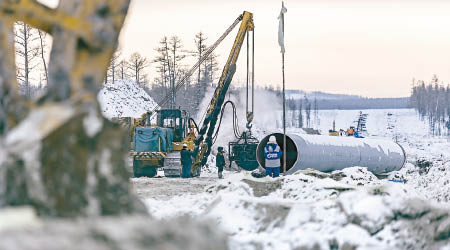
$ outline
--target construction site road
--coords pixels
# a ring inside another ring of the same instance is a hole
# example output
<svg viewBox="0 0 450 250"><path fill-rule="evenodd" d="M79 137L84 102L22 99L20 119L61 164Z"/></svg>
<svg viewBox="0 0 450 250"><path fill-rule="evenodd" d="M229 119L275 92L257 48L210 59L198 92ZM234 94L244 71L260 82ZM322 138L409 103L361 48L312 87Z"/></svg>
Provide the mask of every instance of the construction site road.
<svg viewBox="0 0 450 250"><path fill-rule="evenodd" d="M184 179L182 178L169 178L165 177L157 178L152 178L142 177L140 178L131 178L131 182L137 194L140 198L144 200L149 198L159 200L168 200L176 196L187 194L196 194L204 192L205 188L206 187L216 182L217 182L217 177L200 177Z"/></svg>

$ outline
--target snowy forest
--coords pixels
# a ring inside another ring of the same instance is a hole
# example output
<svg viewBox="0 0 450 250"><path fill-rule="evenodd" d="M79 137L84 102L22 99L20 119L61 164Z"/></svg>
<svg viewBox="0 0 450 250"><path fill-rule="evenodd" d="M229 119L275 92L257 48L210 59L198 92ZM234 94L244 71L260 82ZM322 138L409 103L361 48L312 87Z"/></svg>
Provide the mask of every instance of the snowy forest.
<svg viewBox="0 0 450 250"><path fill-rule="evenodd" d="M450 85L445 86L443 82L440 81L436 75L428 82L421 80L417 81L413 81L412 93L410 98L412 107L416 109L422 121L423 120L428 120L431 135L441 135L445 134L450 135Z"/></svg>
<svg viewBox="0 0 450 250"><path fill-rule="evenodd" d="M170 94L171 89L186 72L188 67L186 61L189 57L196 59L201 57L208 47L207 37L200 31L193 39L196 48L189 50L185 49L182 41L178 36L163 37L160 42L160 47L154 48L157 55L153 58L148 58L137 52L133 53L128 57L123 56L120 47L111 59L104 82L114 84L117 80L132 79L137 83L158 103L165 97ZM48 72L47 68L49 53L48 49L51 42L45 33L23 22L16 22L15 27L15 39L17 70L17 77L22 95L32 99L45 92ZM213 80L217 78L217 55L213 54L198 68L198 74L185 82L183 90L176 93L176 104L170 102L164 105L165 108L176 108L175 105L185 107L190 113L195 114L201 101L206 93L208 86L214 86ZM156 76L149 76L147 72L151 66L156 68Z"/></svg>

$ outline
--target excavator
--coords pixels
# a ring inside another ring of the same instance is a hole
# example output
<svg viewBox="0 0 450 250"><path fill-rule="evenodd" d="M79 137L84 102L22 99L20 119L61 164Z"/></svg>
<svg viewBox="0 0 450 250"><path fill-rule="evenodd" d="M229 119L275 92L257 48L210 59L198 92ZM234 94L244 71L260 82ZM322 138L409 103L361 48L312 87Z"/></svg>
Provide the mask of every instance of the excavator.
<svg viewBox="0 0 450 250"><path fill-rule="evenodd" d="M254 48L254 26L252 13L244 11L214 44L210 46L199 60L177 83L174 90L165 97L153 110L143 114L141 118L135 121L132 132L133 144L132 157L133 155L133 171L135 177L145 176L152 177L157 174L157 169L163 167L165 177L173 177L180 176L181 161L179 152L184 144L188 144L188 149L193 151L194 161L191 170L191 176L199 176L201 172L201 167L205 165L210 154L222 120L225 97L236 70L236 64L243 44L247 36L247 124L248 130L237 136L239 140L231 145L236 162L246 169L253 169L257 168L256 155L257 140L251 134L251 123L253 119L253 102L250 111L248 103L249 81L252 85L252 96L254 88L254 74L252 74L251 81L249 75L249 32L252 32L252 40ZM214 93L206 111L203 122L199 128L193 119L183 111L179 109L161 109L161 107L171 99L175 93L195 71L202 63L239 23L241 23L234 42ZM252 67L254 72L254 49L252 55ZM216 125L219 120L219 126L216 131ZM156 125L151 124L156 120Z"/></svg>

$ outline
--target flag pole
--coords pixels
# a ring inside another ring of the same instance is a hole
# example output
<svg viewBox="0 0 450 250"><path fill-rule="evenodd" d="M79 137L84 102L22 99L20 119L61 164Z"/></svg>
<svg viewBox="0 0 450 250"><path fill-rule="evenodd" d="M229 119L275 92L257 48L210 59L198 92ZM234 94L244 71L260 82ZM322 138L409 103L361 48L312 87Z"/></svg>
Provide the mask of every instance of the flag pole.
<svg viewBox="0 0 450 250"><path fill-rule="evenodd" d="M286 161L287 157L286 136L286 108L285 87L285 50L283 47L282 52L282 73L283 93L283 152L283 174L286 175ZM283 42L283 46L284 48L284 13L282 13L281 18L282 26ZM284 4L282 1L282 9L284 9Z"/></svg>
<svg viewBox="0 0 450 250"><path fill-rule="evenodd" d="M287 11L287 10L284 5L284 3L282 0L282 6L279 17L278 16L279 21L278 38L278 42L280 46L281 50L282 58L282 81L283 89L282 87L283 105L283 163L282 170L284 175L286 175L286 161L287 157L286 136L286 108L285 87L285 56L284 35L284 15Z"/></svg>
<svg viewBox="0 0 450 250"><path fill-rule="evenodd" d="M284 148L283 157L283 172L285 176L286 174L286 157L287 153L286 142L286 108L285 89L285 74L284 69L285 59L284 55L285 53L283 51L282 56L282 69L283 89L283 150Z"/></svg>

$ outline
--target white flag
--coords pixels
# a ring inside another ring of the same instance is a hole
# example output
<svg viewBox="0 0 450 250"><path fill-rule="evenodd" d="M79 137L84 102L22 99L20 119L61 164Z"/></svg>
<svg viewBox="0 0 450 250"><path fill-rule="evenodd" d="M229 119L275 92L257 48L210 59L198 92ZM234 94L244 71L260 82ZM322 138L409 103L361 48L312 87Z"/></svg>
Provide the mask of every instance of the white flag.
<svg viewBox="0 0 450 250"><path fill-rule="evenodd" d="M282 2L282 9L281 9L279 17L278 16L279 22L278 40L278 42L281 48L281 53L285 53L284 38L284 13L288 12L284 5L284 2Z"/></svg>

